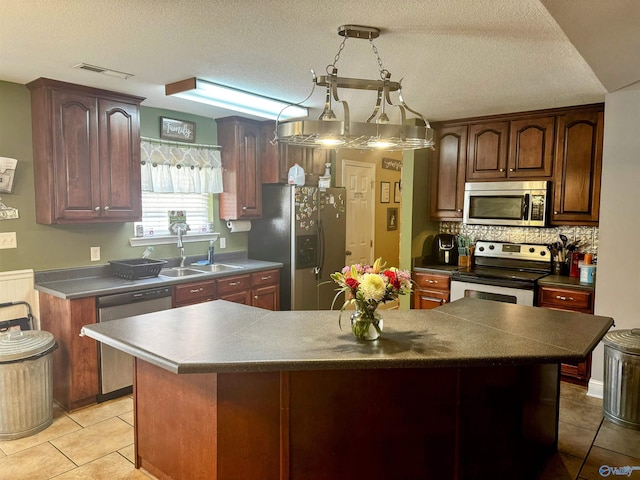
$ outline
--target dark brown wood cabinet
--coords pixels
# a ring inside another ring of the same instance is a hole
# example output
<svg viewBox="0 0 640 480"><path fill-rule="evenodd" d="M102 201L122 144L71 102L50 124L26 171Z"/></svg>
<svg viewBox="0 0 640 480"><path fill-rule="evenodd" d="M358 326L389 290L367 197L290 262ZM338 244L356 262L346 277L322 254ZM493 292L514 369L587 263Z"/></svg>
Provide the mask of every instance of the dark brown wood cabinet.
<svg viewBox="0 0 640 480"><path fill-rule="evenodd" d="M509 150L507 170L507 179L550 179L553 175L553 159L555 116L545 116L520 119L511 121L509 127Z"/></svg>
<svg viewBox="0 0 640 480"><path fill-rule="evenodd" d="M41 224L130 221L141 220L140 146L139 106L143 98L41 78L26 85L31 91L36 217L36 221Z"/></svg>
<svg viewBox="0 0 640 480"><path fill-rule="evenodd" d="M252 298L251 305L257 307L275 311L280 310L279 270L276 269L267 271L252 273Z"/></svg>
<svg viewBox="0 0 640 480"><path fill-rule="evenodd" d="M216 280L205 280L207 281L194 282L186 284L181 284L174 287L173 291L172 306L175 308L210 301L216 298Z"/></svg>
<svg viewBox="0 0 640 480"><path fill-rule="evenodd" d="M435 150L430 157L430 190L429 207L430 219L441 220L462 221L463 213L464 190L467 148L467 125L447 126L435 129Z"/></svg>
<svg viewBox="0 0 640 480"><path fill-rule="evenodd" d="M490 179L494 180L507 178L507 153L509 128L509 122L505 121L497 122L493 121L485 123L473 123L468 126L468 134L467 174L466 177L467 181L478 180L486 180Z"/></svg>
<svg viewBox="0 0 640 480"><path fill-rule="evenodd" d="M219 196L219 214L221 219L232 220L261 218L262 212L262 194L261 153L264 149L263 138L263 123L235 116L216 119L217 125L218 141L221 146L221 155L223 171L223 186L224 190Z"/></svg>
<svg viewBox="0 0 640 480"><path fill-rule="evenodd" d="M222 278L217 280L217 298L237 303L241 303L247 305L251 305L251 275L247 274Z"/></svg>
<svg viewBox="0 0 640 480"><path fill-rule="evenodd" d="M557 126L555 156L553 210L550 222L555 225L597 225L599 219L600 185L601 181L604 117L603 106L592 109L580 110L557 116Z"/></svg>
<svg viewBox="0 0 640 480"><path fill-rule="evenodd" d="M450 276L446 274L419 272L413 272L414 287L413 296L413 309L432 309L440 306L448 302L450 297Z"/></svg>
<svg viewBox="0 0 640 480"><path fill-rule="evenodd" d="M594 314L594 293L593 291L551 286L538 286L538 306L565 311L570 311L590 314ZM591 372L591 353L585 361L571 364L561 364L561 373L563 380L582 385L587 385L589 381Z"/></svg>
<svg viewBox="0 0 640 480"><path fill-rule="evenodd" d="M95 297L66 300L39 292L40 325L42 329L53 334L59 347L53 353L53 398L68 412L87 405L94 404L99 391L98 357L97 342L89 337L82 337L78 335L83 325L97 323L97 314Z"/></svg>

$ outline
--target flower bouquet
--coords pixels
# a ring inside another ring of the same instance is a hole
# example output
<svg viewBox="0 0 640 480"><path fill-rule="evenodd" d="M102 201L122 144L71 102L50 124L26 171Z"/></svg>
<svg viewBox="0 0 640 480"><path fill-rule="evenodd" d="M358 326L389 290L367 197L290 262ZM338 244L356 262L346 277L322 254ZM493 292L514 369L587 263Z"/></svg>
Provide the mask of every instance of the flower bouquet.
<svg viewBox="0 0 640 480"><path fill-rule="evenodd" d="M377 258L372 266L356 264L344 267L342 271L333 273L331 277L339 286L334 302L343 291L347 297L340 310L339 323L341 328L341 316L346 307L351 304L355 305L355 311L351 316L351 326L353 334L359 339L366 340L375 340L380 336L382 329L382 318L376 310L379 304L394 300L400 296L411 292L411 277L409 272L393 267L385 268L381 258Z"/></svg>

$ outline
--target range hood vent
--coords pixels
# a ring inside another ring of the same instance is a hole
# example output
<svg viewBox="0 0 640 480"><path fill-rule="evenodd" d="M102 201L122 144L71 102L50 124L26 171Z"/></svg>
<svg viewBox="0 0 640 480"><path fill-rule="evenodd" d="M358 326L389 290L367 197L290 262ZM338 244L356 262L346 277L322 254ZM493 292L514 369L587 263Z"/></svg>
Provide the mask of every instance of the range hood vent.
<svg viewBox="0 0 640 480"><path fill-rule="evenodd" d="M134 75L129 73L121 72L105 68L84 63L79 63L72 68L77 68L82 69L93 72L124 79L128 79L129 77L133 77Z"/></svg>

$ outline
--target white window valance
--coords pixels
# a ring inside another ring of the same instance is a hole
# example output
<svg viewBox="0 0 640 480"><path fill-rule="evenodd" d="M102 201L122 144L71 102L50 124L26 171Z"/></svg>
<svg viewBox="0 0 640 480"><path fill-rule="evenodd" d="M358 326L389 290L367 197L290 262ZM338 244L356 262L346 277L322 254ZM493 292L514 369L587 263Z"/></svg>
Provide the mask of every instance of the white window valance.
<svg viewBox="0 0 640 480"><path fill-rule="evenodd" d="M161 193L219 193L223 192L221 157L217 146L193 145L149 139L142 139L141 144L141 182L143 191Z"/></svg>

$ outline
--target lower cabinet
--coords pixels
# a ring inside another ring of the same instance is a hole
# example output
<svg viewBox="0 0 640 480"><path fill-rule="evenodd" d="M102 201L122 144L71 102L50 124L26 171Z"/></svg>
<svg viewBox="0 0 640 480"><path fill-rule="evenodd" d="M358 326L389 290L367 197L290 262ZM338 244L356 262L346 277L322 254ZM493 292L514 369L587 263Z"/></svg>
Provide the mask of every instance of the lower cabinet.
<svg viewBox="0 0 640 480"><path fill-rule="evenodd" d="M538 306L565 311L570 311L582 313L593 314L594 310L594 294L592 291L548 286L539 286L538 291ZM586 386L590 378L591 372L591 354L585 361L573 364L561 364L561 375L563 380Z"/></svg>
<svg viewBox="0 0 640 480"><path fill-rule="evenodd" d="M173 290L173 308L205 302L213 300L216 298L216 280L207 280L209 281L194 282L175 286Z"/></svg>
<svg viewBox="0 0 640 480"><path fill-rule="evenodd" d="M279 271L276 269L267 271L252 273L252 294L251 305L257 307L269 310L276 311L280 309Z"/></svg>
<svg viewBox="0 0 640 480"><path fill-rule="evenodd" d="M450 292L450 276L446 274L418 272L413 272L414 287L413 298L413 309L432 309L449 302Z"/></svg>
<svg viewBox="0 0 640 480"><path fill-rule="evenodd" d="M218 299L229 301L271 310L279 310L279 269L274 269L247 274L231 276L209 281L195 282L179 285L174 288L174 307L178 307Z"/></svg>
<svg viewBox="0 0 640 480"><path fill-rule="evenodd" d="M75 299L63 299L39 292L40 325L42 330L52 333L58 343L58 347L53 353L53 398L67 411L71 411L87 405L95 404L99 389L98 358L97 342L89 337L82 337L78 335L83 325L96 323L97 319L96 301L94 297L90 297Z"/></svg>

